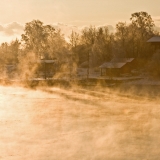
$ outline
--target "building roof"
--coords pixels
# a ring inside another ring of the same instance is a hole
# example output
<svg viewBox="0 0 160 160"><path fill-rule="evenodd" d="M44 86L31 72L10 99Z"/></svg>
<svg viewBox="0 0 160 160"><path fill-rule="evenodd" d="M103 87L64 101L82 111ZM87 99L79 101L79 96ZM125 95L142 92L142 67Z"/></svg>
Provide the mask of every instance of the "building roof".
<svg viewBox="0 0 160 160"><path fill-rule="evenodd" d="M57 60L37 60L37 63L53 63L57 62Z"/></svg>
<svg viewBox="0 0 160 160"><path fill-rule="evenodd" d="M113 62L124 63L131 62L135 59L133 58L114 58L110 61Z"/></svg>
<svg viewBox="0 0 160 160"><path fill-rule="evenodd" d="M127 62L124 63L120 62L122 63L116 62L107 62L103 63L100 67L101 68L111 68L109 69L118 68L122 68L126 63Z"/></svg>
<svg viewBox="0 0 160 160"><path fill-rule="evenodd" d="M146 42L154 43L157 42L160 42L160 36L155 36L151 38Z"/></svg>
<svg viewBox="0 0 160 160"><path fill-rule="evenodd" d="M86 61L80 64L81 69L82 68L88 68L89 66L89 65L88 61Z"/></svg>

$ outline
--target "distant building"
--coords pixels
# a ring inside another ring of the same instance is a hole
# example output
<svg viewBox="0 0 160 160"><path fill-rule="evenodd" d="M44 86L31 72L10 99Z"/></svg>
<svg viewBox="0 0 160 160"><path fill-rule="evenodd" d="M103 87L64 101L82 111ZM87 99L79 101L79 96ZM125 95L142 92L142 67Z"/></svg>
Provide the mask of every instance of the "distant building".
<svg viewBox="0 0 160 160"><path fill-rule="evenodd" d="M53 76L55 73L57 69L57 60L52 60L40 59L42 60L38 60L35 62L39 64L39 68L37 72L38 76L43 76L46 80L46 78L53 77Z"/></svg>
<svg viewBox="0 0 160 160"><path fill-rule="evenodd" d="M156 50L159 49L160 49L160 36L155 36L151 38L146 42L153 44L151 45L155 45L154 46Z"/></svg>
<svg viewBox="0 0 160 160"><path fill-rule="evenodd" d="M79 67L82 68L88 68L89 67L88 63L89 65L88 61L84 61L86 62L81 63Z"/></svg>
<svg viewBox="0 0 160 160"><path fill-rule="evenodd" d="M112 59L110 62L106 62L102 64L99 68L101 69L101 74L102 76L105 70L105 75L114 76L120 76L118 75L123 74L130 73L132 69L134 69L136 67L135 60L134 58L116 58Z"/></svg>

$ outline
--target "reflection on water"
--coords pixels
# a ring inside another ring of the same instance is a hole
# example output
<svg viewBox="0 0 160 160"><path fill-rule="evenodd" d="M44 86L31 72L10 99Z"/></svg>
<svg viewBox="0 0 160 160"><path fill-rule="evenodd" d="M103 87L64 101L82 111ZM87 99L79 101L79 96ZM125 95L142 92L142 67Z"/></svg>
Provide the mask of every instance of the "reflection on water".
<svg viewBox="0 0 160 160"><path fill-rule="evenodd" d="M116 94L111 91L106 90L105 92L100 90L88 91L90 90L78 89L67 90L56 88L45 88L37 90L31 90L18 87L6 87L0 86L0 159L9 160L62 160L66 159L77 160L128 160L140 160L159 159L160 151L160 106L158 100L154 101L146 98L141 99L137 99L133 97L128 98L119 94Z"/></svg>

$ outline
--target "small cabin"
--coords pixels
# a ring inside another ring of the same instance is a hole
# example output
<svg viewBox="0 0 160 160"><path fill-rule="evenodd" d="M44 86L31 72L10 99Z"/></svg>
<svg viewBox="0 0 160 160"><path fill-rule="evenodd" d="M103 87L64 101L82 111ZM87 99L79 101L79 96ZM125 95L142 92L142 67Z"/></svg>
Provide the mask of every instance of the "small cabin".
<svg viewBox="0 0 160 160"><path fill-rule="evenodd" d="M41 77L42 75L45 79L48 78L53 77L53 76L55 73L57 69L57 60L47 60L41 59L43 60L37 60L36 63L39 64L39 68L37 72L37 75Z"/></svg>
<svg viewBox="0 0 160 160"><path fill-rule="evenodd" d="M112 76L119 76L120 74L121 73L122 73L125 67L126 63L111 62L105 62L107 63L103 63L100 67L101 71L101 75L103 75L105 69L105 75Z"/></svg>
<svg viewBox="0 0 160 160"><path fill-rule="evenodd" d="M160 49L160 36L155 36L151 38L147 41L147 42L152 44L155 48L156 50Z"/></svg>
<svg viewBox="0 0 160 160"><path fill-rule="evenodd" d="M102 64L99 68L101 69L101 74L102 76L105 70L105 75L114 76L120 76L122 74L130 73L133 68L134 70L136 66L135 61L135 59L133 58L116 58L112 59L110 62L106 62Z"/></svg>

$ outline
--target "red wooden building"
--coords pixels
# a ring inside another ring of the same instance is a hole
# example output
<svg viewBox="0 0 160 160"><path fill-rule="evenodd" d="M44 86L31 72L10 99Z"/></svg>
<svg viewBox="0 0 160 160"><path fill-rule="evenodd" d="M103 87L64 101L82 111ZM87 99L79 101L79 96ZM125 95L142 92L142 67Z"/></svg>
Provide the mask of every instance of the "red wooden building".
<svg viewBox="0 0 160 160"><path fill-rule="evenodd" d="M132 69L134 69L136 66L135 59L133 58L116 58L112 59L110 62L106 62L104 63L100 66L101 70L101 74L102 76L104 72L106 74L104 75L115 76L120 76L122 74L130 73Z"/></svg>

